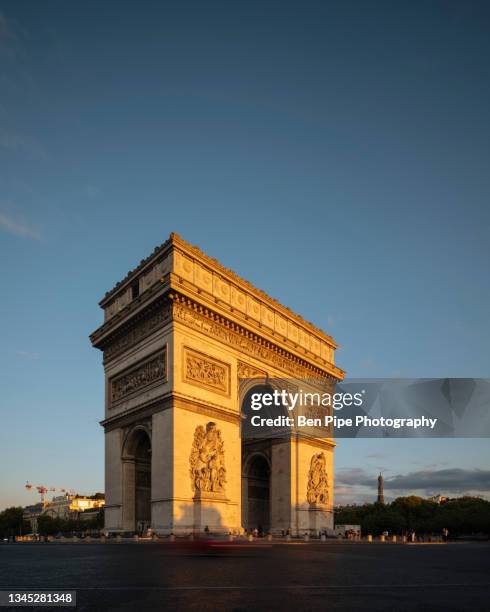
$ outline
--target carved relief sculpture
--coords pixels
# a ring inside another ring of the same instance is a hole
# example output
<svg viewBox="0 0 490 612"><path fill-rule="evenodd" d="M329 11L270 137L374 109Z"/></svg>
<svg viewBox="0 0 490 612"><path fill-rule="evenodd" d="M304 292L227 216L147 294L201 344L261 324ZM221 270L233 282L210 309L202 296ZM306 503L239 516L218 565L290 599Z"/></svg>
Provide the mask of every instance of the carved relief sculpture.
<svg viewBox="0 0 490 612"><path fill-rule="evenodd" d="M224 463L224 443L221 437L221 432L214 422L208 422L205 428L201 425L196 428L194 435L194 439L190 457L190 473L192 486L193 490L197 495L201 493L224 493L224 489L226 481L226 471Z"/></svg>
<svg viewBox="0 0 490 612"><path fill-rule="evenodd" d="M166 379L166 351L163 351L145 363L111 381L111 403L118 401L151 384Z"/></svg>
<svg viewBox="0 0 490 612"><path fill-rule="evenodd" d="M307 495L307 499L310 504L321 505L328 505L329 498L328 487L328 476L326 470L326 459L325 454L323 452L313 455L310 465L310 469L308 474Z"/></svg>
<svg viewBox="0 0 490 612"><path fill-rule="evenodd" d="M263 370L261 370L251 365L244 362L238 361L237 366L237 370L238 378L248 379L259 378L267 378L267 373Z"/></svg>
<svg viewBox="0 0 490 612"><path fill-rule="evenodd" d="M323 379L327 376L326 372L303 366L261 344L258 337L253 339L238 331L234 331L219 321L214 320L212 312L206 315L196 312L175 300L173 311L174 319L181 321L187 326L193 328L238 350L243 354L247 354L261 361L266 362L295 376L307 378L319 378Z"/></svg>
<svg viewBox="0 0 490 612"><path fill-rule="evenodd" d="M224 394L229 394L229 384L230 370L229 365L193 350L184 347L184 379L188 382L209 388Z"/></svg>

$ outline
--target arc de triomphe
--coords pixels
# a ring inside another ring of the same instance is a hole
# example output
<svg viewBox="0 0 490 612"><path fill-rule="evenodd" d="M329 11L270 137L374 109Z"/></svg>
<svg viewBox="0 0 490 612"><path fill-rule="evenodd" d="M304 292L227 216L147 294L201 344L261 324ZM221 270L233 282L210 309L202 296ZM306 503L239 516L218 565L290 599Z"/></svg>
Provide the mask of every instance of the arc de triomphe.
<svg viewBox="0 0 490 612"><path fill-rule="evenodd" d="M332 338L173 233L169 238L100 300L105 322L91 336L92 345L102 351L105 374L105 417L101 424L105 431L105 526L111 532L143 530L150 526L155 533L238 532L245 528L276 532L289 529L292 533L323 530L333 527L333 440L296 434L278 439L256 441L241 439L239 395L241 380L300 377L333 381L342 380L344 373L333 364L336 345Z"/></svg>

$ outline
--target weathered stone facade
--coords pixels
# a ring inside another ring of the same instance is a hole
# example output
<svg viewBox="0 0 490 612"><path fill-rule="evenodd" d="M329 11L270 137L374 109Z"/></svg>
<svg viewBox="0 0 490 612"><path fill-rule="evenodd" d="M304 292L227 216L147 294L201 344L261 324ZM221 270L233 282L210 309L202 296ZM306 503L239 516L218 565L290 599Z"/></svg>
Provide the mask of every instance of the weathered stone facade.
<svg viewBox="0 0 490 612"><path fill-rule="evenodd" d="M334 441L295 435L257 442L241 439L239 395L241 380L296 377L335 381L343 378L343 372L333 364L336 345L333 339L174 234L103 298L104 324L91 335L92 344L103 352L106 383L105 419L101 422L105 429L106 527L109 531L134 531L150 527L158 533L218 532L236 532L257 527L275 532L290 529L292 533L332 528Z"/></svg>

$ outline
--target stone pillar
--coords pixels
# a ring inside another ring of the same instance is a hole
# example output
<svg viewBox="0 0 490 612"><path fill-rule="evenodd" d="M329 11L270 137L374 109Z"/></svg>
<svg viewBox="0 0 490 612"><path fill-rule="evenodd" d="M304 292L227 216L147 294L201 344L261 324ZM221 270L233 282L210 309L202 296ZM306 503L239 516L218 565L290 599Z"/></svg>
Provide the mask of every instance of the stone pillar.
<svg viewBox="0 0 490 612"><path fill-rule="evenodd" d="M105 433L105 495L104 522L106 530L112 532L117 531L122 529L122 486L123 478L122 473L121 450L121 429L114 429Z"/></svg>
<svg viewBox="0 0 490 612"><path fill-rule="evenodd" d="M320 443L300 437L292 438L292 456L293 472L291 482L291 494L294 501L293 505L294 511L294 530L295 534L307 532L313 534L321 531L333 529L333 443Z"/></svg>
<svg viewBox="0 0 490 612"><path fill-rule="evenodd" d="M291 521L292 517L291 481L291 447L289 439L278 439L273 441L271 451L270 503L271 507L271 524L270 529L272 533L279 534L283 531L286 532L293 529Z"/></svg>
<svg viewBox="0 0 490 612"><path fill-rule="evenodd" d="M229 527L224 522L224 518L227 514L227 505L229 501L223 494L208 492L196 494L193 499L193 510L194 530L197 532L204 532L206 529L210 533L228 533Z"/></svg>
<svg viewBox="0 0 490 612"><path fill-rule="evenodd" d="M124 458L122 460L122 481L123 485L122 506L122 531L134 531L136 527L135 522L135 464L134 459Z"/></svg>
<svg viewBox="0 0 490 612"><path fill-rule="evenodd" d="M173 448L179 450L172 453L171 468L173 479L171 499L172 513L171 531L176 534L194 532L204 532L207 526L210 533L227 533L241 530L241 441L237 419L231 417L229 421L217 415L211 416L197 413L194 406L187 409L182 401L178 406L173 406ZM194 469L203 474L203 480L197 483L192 475ZM218 435L222 450L215 455L215 446ZM219 475L222 471L224 467L224 474Z"/></svg>
<svg viewBox="0 0 490 612"><path fill-rule="evenodd" d="M173 524L172 520L173 504L172 500L173 484L173 455L174 451L173 436L173 416L171 408L153 414L152 421L152 516L151 527L155 533L166 534L171 532Z"/></svg>
<svg viewBox="0 0 490 612"><path fill-rule="evenodd" d="M271 495L271 532L276 533L289 530L295 535L301 535L306 532L312 535L325 530L333 530L333 443L319 443L299 437L291 437L273 441L272 450ZM324 455L315 465L319 463L320 477L317 481L317 471L313 476L313 487L317 488L309 493L309 483L312 458L320 454ZM322 486L321 478L328 479L328 486ZM321 496L322 492L328 491L328 500ZM315 500L310 503L309 498Z"/></svg>

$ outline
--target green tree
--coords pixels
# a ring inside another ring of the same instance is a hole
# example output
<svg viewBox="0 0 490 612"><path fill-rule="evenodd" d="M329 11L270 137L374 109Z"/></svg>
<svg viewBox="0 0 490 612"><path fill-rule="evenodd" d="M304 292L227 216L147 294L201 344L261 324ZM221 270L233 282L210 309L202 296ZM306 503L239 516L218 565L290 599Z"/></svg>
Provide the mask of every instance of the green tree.
<svg viewBox="0 0 490 612"><path fill-rule="evenodd" d="M30 531L28 523L23 518L23 507L9 507L0 513L0 535L2 538L24 534Z"/></svg>
<svg viewBox="0 0 490 612"><path fill-rule="evenodd" d="M447 528L452 535L490 534L490 502L479 498L468 496L450 500L442 504L438 504L432 501L415 496L398 497L390 504L366 504L359 506L353 505L335 508L335 524L360 524L363 532L378 535L385 530L397 534L407 531L412 530L419 534L441 533L443 528Z"/></svg>
<svg viewBox="0 0 490 612"><path fill-rule="evenodd" d="M39 534L44 535L54 535L61 531L63 527L63 522L60 518L50 516L46 514L42 514L37 518L38 530Z"/></svg>

